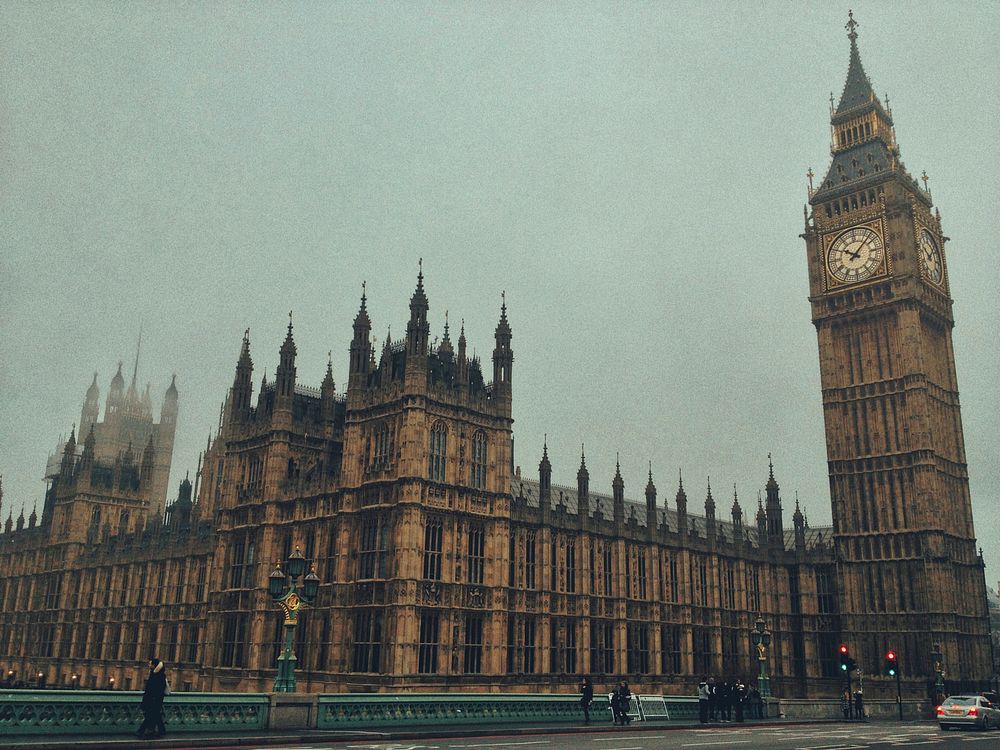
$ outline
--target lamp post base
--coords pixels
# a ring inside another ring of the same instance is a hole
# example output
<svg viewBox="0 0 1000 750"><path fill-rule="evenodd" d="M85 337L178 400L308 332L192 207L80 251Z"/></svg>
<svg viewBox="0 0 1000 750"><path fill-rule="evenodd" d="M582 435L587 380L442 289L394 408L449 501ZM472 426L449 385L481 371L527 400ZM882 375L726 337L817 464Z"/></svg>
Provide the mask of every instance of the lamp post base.
<svg viewBox="0 0 1000 750"><path fill-rule="evenodd" d="M278 667L277 676L274 685L274 692L296 692L296 680L294 672L297 660L294 655L283 655L278 658Z"/></svg>

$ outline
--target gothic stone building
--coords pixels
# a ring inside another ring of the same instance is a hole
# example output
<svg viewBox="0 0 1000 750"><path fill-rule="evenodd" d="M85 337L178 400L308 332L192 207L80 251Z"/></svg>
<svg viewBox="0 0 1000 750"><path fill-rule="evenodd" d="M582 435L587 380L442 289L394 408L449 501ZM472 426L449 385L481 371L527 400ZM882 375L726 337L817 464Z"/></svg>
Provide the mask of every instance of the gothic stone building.
<svg viewBox="0 0 1000 750"><path fill-rule="evenodd" d="M950 335L952 322L940 220L899 159L890 113L878 102L861 67L852 20L849 74L833 123L835 136L830 173L812 195L805 228L814 318L819 337L834 526L810 529L797 506L788 532L772 465L753 520L747 521L736 493L720 514L709 486L695 514L680 480L672 502L660 501L650 470L640 501L628 499L620 472L610 479L610 495L594 490L582 455L575 488L554 485L546 446L542 446L537 478L521 477L512 459L512 335L504 304L496 328L489 383L477 358L469 356L463 329L454 348L446 320L441 343L432 348L423 275L419 274L404 338L374 350L365 296L354 322L346 390L337 391L330 364L318 389L299 383L291 321L273 381L254 386L249 334L245 335L216 438L209 441L193 486L186 479L165 516L148 502L149 461L111 469L112 482L95 483L99 463L88 448L67 450L51 489L52 514L0 534L0 663L14 680L64 685L137 687L151 653L169 662L179 689L268 690L273 682L282 621L266 590L273 565L299 547L323 583L296 630L300 689L309 691L424 690L574 691L577 674L588 673L601 685L626 675L637 690L691 693L702 674L754 677L758 665L748 635L759 613L774 635L767 662L776 694L829 695L838 690L837 644L847 642L867 675L866 692L879 694L881 654L890 646L900 653L902 672L920 690L931 675L931 643L940 643L950 679L987 678L991 662L982 561L975 551ZM931 511L942 501L957 511L946 519ZM126 527L109 519L115 512L130 514ZM95 503L107 510L94 522Z"/></svg>

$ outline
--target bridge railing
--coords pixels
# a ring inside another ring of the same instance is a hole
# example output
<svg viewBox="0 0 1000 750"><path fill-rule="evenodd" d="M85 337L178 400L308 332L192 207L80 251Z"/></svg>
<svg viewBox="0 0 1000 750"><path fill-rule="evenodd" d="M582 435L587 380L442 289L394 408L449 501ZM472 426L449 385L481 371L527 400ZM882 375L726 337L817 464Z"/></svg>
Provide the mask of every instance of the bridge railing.
<svg viewBox="0 0 1000 750"><path fill-rule="evenodd" d="M442 726L567 723L583 722L584 716L577 694L423 693L304 694L172 693L164 702L165 722L169 733L248 732L271 729L370 729L428 725ZM49 690L0 690L0 735L112 734L134 732L141 722L141 693L125 691ZM694 696L633 695L629 713L633 719L655 722L698 721L698 700ZM592 723L611 722L610 703L599 693L590 709Z"/></svg>
<svg viewBox="0 0 1000 750"><path fill-rule="evenodd" d="M98 691L13 690L0 692L0 735L116 734L136 730L143 719L140 707L141 693L129 691ZM265 694L180 693L167 696L164 703L165 722L171 732L213 732L262 730L268 727L269 695Z"/></svg>

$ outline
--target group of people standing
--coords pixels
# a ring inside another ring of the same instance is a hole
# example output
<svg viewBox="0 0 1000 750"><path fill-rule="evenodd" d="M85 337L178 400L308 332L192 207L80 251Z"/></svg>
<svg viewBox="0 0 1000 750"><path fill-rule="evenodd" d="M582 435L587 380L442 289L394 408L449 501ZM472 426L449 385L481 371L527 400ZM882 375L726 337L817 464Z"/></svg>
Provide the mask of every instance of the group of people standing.
<svg viewBox="0 0 1000 750"><path fill-rule="evenodd" d="M609 697L613 719L616 725L627 725L631 720L628 714L631 694L627 681L621 679ZM594 696L594 687L591 678L584 676L580 685L580 704L583 710L586 724L590 724L590 709Z"/></svg>
<svg viewBox="0 0 1000 750"><path fill-rule="evenodd" d="M699 720L703 724L711 722L743 722L746 716L752 719L763 719L763 702L761 694L756 687L749 688L739 679L732 682L726 681L717 684L713 676L702 679L698 686Z"/></svg>
<svg viewBox="0 0 1000 750"><path fill-rule="evenodd" d="M746 716L752 719L763 719L763 701L760 693L756 687L749 688L739 679L732 682L725 681L717 684L714 677L702 678L698 687L699 717L701 723L716 722L743 722ZM616 725L627 725L630 720L628 712L632 695L626 680L621 680L609 696L613 719ZM583 710L586 724L590 724L590 709L594 696L594 687L589 677L583 677L580 686L580 704Z"/></svg>

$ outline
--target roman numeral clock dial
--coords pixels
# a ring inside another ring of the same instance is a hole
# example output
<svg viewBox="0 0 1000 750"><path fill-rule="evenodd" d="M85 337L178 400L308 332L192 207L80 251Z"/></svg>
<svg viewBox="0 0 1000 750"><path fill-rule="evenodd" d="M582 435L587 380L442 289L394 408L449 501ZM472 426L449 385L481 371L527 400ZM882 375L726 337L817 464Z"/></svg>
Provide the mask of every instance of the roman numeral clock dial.
<svg viewBox="0 0 1000 750"><path fill-rule="evenodd" d="M827 270L832 279L841 284L856 283L870 278L883 267L885 248L881 236L869 227L854 227L839 234L830 244L826 257Z"/></svg>
<svg viewBox="0 0 1000 750"><path fill-rule="evenodd" d="M919 251L923 273L928 280L935 284L941 284L943 277L943 264L938 246L932 234L927 229L921 229L919 240Z"/></svg>

